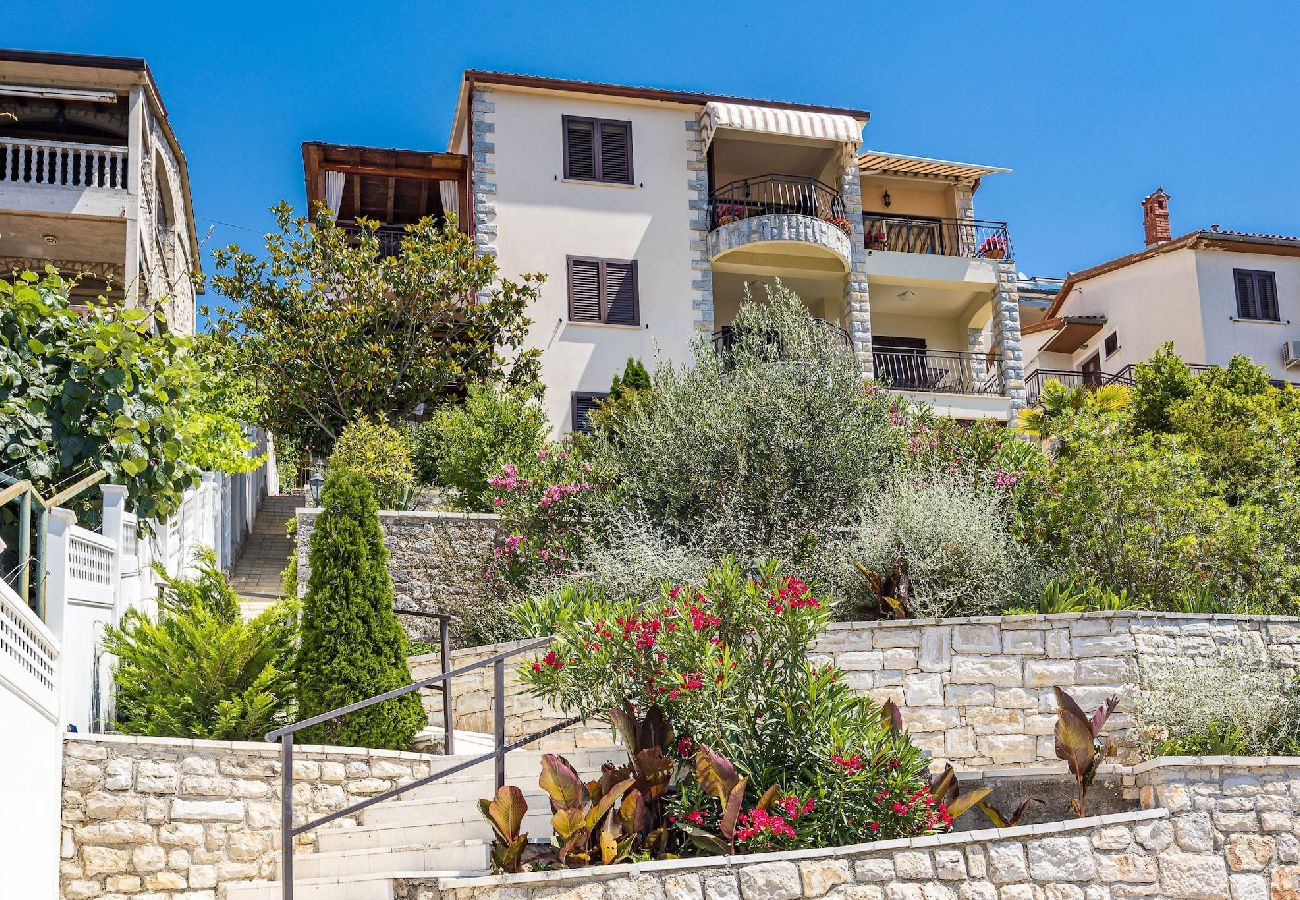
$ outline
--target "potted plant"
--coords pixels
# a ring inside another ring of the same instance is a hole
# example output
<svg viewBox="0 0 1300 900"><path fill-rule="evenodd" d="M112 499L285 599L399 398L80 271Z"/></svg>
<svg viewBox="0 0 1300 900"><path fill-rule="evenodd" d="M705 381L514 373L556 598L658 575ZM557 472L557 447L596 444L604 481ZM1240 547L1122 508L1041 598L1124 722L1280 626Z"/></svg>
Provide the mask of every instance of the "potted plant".
<svg viewBox="0 0 1300 900"><path fill-rule="evenodd" d="M1005 258L1008 252L1008 243L1005 237L995 235L986 238L980 247L978 255L987 259L999 260Z"/></svg>
<svg viewBox="0 0 1300 900"><path fill-rule="evenodd" d="M744 207L737 204L720 204L715 207L716 228L738 221L744 217Z"/></svg>
<svg viewBox="0 0 1300 900"><path fill-rule="evenodd" d="M888 236L885 230L881 229L873 231L867 235L866 240L867 248L874 250L887 250L889 246Z"/></svg>
<svg viewBox="0 0 1300 900"><path fill-rule="evenodd" d="M831 224L837 227L847 235L852 235L852 224L851 220L843 216L835 216L827 219Z"/></svg>

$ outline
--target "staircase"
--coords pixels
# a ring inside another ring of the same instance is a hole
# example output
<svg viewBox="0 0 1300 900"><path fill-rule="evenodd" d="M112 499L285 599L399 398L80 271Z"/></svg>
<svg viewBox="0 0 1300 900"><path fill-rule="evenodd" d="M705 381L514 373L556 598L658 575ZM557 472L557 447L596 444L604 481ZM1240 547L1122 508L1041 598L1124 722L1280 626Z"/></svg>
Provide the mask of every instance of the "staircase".
<svg viewBox="0 0 1300 900"><path fill-rule="evenodd" d="M495 794L494 766L488 761L359 812L359 824L337 822L324 826L316 833L318 853L299 853L295 859L294 900L393 900L398 882L404 879L487 874L492 831L478 809L478 801ZM542 750L517 750L506 755L507 782L522 787L529 808L521 829L533 840L546 841L551 835L549 799L537 786ZM595 777L603 761L623 762L627 756L621 748L613 746L564 752L583 777ZM234 882L226 887L225 900L282 900L280 882ZM435 769L448 768L482 753L476 747L467 755L435 757Z"/></svg>
<svg viewBox="0 0 1300 900"><path fill-rule="evenodd" d="M241 599L241 608L246 619L254 617L282 596L282 573L294 548L293 541L286 535L287 522L295 517L295 509L305 505L305 498L299 495L271 495L265 498L259 510L252 529L231 572L230 583Z"/></svg>

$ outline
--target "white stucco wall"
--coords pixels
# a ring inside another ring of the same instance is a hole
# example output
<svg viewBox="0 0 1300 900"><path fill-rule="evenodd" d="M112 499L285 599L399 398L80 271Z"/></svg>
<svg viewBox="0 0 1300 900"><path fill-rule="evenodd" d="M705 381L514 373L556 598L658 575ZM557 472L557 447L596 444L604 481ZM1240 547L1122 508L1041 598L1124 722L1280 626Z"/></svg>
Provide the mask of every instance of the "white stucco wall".
<svg viewBox="0 0 1300 900"><path fill-rule="evenodd" d="M1146 361L1163 342L1172 340L1178 353L1188 362L1203 362L1206 356L1205 337L1197 310L1198 299L1197 266L1194 250L1178 250L1086 280L1073 289L1063 308L1057 314L1063 316L1104 315L1108 323L1086 345L1072 353L1069 368L1079 369L1084 362L1102 349L1106 336L1117 331L1119 335L1119 349L1109 357L1102 353L1102 370L1112 374L1126 365ZM1030 354L1031 346L1025 345L1026 371L1031 372L1037 368L1061 368L1062 355L1051 354L1040 360Z"/></svg>
<svg viewBox="0 0 1300 900"><path fill-rule="evenodd" d="M1271 377L1300 382L1300 368L1286 369L1282 361L1282 345L1284 340L1300 340L1300 258L1205 249L1194 251L1202 317L1205 327L1206 363L1225 364L1236 354L1245 354L1270 371ZM1238 320L1233 269L1244 269L1274 271L1276 277L1280 322Z"/></svg>
<svg viewBox="0 0 1300 900"><path fill-rule="evenodd" d="M570 430L571 391L605 391L630 355L650 364L657 351L671 360L685 361L693 334L691 220L686 124L695 111L693 107L593 99L580 96L494 89L489 94L495 109L486 116L493 125L497 250L503 277L538 271L548 276L533 310L529 344L542 350L542 378L546 388L545 407L553 429L561 433ZM566 255L638 260L641 324L637 328L568 322ZM563 180L562 116L568 114L632 121L633 171L635 187Z"/></svg>

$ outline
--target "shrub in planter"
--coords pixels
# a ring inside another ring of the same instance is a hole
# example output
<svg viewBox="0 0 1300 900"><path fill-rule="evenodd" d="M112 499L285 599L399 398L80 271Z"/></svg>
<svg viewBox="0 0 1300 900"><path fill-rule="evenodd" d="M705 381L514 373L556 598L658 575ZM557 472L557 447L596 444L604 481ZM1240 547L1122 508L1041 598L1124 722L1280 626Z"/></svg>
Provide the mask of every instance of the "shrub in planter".
<svg viewBox="0 0 1300 900"><path fill-rule="evenodd" d="M525 667L521 675L536 695L572 712L660 706L676 737L670 754L699 768L697 750L725 759L745 783L741 800L721 802L708 777L683 780L672 823L683 841L711 831L729 846L820 846L918 834L943 825L947 810L930 794L926 774L928 760L870 699L857 696L831 667L813 668L806 657L809 645L828 620L829 611L801 581L784 576L778 563L762 563L751 575L729 560L712 571L699 586L666 587L656 601L644 606L625 600L594 602L576 619L561 626L548 652ZM766 812L759 803L774 788L782 803L797 803L798 815ZM737 824L726 837L727 812L733 802L741 803L728 828L745 812L753 832L746 838ZM795 836L767 821L767 815L779 815Z"/></svg>
<svg viewBox="0 0 1300 900"><path fill-rule="evenodd" d="M328 462L328 469L331 473L345 471L357 473L369 481L380 509L404 509L408 507L415 482L409 442L402 431L384 422L360 417L345 427L336 443Z"/></svg>
<svg viewBox="0 0 1300 900"><path fill-rule="evenodd" d="M374 494L368 482L357 473L344 471L329 475L322 491L322 512L318 515L310 544L310 575L303 604L301 642L296 663L300 714L306 718L410 684L408 639L393 611L393 595ZM301 739L305 742L408 750L415 734L428 722L418 694L411 693L302 731Z"/></svg>

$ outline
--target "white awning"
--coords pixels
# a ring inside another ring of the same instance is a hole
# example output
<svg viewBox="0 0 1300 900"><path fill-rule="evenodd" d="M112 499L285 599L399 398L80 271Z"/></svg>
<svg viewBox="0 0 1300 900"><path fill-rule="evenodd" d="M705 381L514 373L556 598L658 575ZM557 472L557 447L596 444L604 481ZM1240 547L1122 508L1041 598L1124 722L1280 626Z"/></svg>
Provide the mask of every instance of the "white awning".
<svg viewBox="0 0 1300 900"><path fill-rule="evenodd" d="M700 114L701 138L705 149L709 146L717 130L723 128L845 143L852 146L854 153L861 142L862 123L848 115L802 111L761 106L719 102L708 102Z"/></svg>

